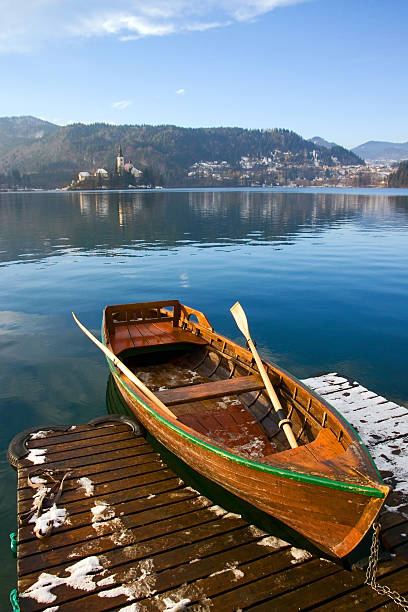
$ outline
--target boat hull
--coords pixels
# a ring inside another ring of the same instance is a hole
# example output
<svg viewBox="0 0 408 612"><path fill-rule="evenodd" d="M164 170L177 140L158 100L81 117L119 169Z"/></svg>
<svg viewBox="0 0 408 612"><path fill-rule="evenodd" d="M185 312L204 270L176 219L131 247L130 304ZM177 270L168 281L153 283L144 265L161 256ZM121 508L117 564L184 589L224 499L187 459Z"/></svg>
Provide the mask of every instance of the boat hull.
<svg viewBox="0 0 408 612"><path fill-rule="evenodd" d="M110 364L116 385L124 400L134 415L159 442L198 472L254 506L278 519L307 538L329 555L343 558L356 547L370 527L384 502L388 488L384 486L371 487L354 485L324 478L320 478L243 459L205 442L186 427L180 429L176 420L172 422L161 415L152 402Z"/></svg>

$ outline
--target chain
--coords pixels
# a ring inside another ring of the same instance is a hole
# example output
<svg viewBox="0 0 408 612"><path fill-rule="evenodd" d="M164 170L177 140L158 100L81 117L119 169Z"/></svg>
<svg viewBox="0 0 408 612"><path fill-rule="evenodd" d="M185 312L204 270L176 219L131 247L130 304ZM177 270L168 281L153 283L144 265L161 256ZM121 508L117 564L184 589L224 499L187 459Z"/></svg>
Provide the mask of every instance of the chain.
<svg viewBox="0 0 408 612"><path fill-rule="evenodd" d="M392 600L406 612L408 612L408 600L397 592L392 590L386 586L378 584L376 577L378 561L380 524L377 521L373 526L373 536L371 545L369 561L364 582L380 595L384 595Z"/></svg>

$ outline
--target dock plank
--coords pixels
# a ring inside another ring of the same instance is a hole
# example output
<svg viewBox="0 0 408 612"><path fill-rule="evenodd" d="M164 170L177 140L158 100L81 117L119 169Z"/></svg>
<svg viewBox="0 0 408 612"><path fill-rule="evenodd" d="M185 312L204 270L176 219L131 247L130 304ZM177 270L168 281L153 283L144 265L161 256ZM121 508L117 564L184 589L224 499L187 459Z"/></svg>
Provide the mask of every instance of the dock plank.
<svg viewBox="0 0 408 612"><path fill-rule="evenodd" d="M61 442L60 438L63 436L64 442L68 442L80 440L87 440L88 442L94 438L101 438L106 435L119 434L124 432L127 434L129 431L129 425L118 423L116 428L114 423L105 422L102 426L95 427L91 425L83 426L70 426L65 432L61 431L47 430L46 435L47 447L51 448L55 444L59 445ZM30 439L30 447L33 448L40 447L44 438Z"/></svg>
<svg viewBox="0 0 408 612"><path fill-rule="evenodd" d="M57 444L50 445L47 439L47 451L48 455L58 459L57 454L69 452L73 453L76 451L82 449L86 449L89 447L90 441L85 435L82 439L71 440L65 441L63 444L60 440ZM102 437L94 438L92 443L94 451L98 452L98 447L110 445L114 443L120 443L127 440L135 440L132 432L128 430L123 432L113 434L111 433ZM33 440L32 448L42 448L42 444L41 440Z"/></svg>

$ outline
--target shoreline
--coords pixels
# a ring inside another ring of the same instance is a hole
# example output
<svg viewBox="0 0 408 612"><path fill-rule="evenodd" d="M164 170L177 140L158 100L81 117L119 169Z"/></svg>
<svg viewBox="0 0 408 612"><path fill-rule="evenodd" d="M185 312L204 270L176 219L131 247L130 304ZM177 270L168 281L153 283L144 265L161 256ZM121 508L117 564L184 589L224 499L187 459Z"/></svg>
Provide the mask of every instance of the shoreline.
<svg viewBox="0 0 408 612"><path fill-rule="evenodd" d="M373 186L363 187L341 186L275 186L261 187L257 186L251 187L223 187L168 187L146 188L118 189L95 189L73 190L60 188L48 189L40 189L0 190L0 194L15 194L58 193L84 193L93 194L126 193L192 192L259 192L268 193L291 192L300 193L304 192L339 193L371 194L376 191L380 194L400 196L408 196L408 187L385 187Z"/></svg>

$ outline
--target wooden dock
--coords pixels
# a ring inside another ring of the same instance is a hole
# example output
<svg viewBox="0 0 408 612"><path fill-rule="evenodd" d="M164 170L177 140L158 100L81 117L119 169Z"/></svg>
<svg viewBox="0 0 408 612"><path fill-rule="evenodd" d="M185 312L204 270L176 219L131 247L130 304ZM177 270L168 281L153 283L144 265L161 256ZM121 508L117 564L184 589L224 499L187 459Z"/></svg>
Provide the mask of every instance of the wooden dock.
<svg viewBox="0 0 408 612"><path fill-rule="evenodd" d="M374 460L386 484L390 485L393 490L388 496L386 506L381 515L381 523L383 528L382 539L386 547L408 559L408 408L387 400L359 384L336 373L331 373L303 381L340 411L358 432Z"/></svg>
<svg viewBox="0 0 408 612"><path fill-rule="evenodd" d="M41 540L34 535L34 523L20 525L18 533L18 588L21 611L46 610L50 612L117 610L132 612L147 610L276 610L351 610L398 609L387 597L378 595L364 584L364 572L346 570L336 564L281 540L278 532L271 536L244 521L240 516L226 511L184 483L162 460L149 443L125 422L105 421L32 435L27 443L31 458L18 460L18 514L21 518L32 509L34 494L41 495L41 485L34 476L29 487L27 476L38 468L38 477L51 469L59 482L68 471L58 505L60 512L51 517L62 524ZM396 557L380 565L378 581L403 594L408 592L408 515L407 478L398 466L398 450L406 446L408 439L406 431L408 410L380 398L345 378L332 374L306 381L345 414L360 431L385 477L395 488L382 515L382 541ZM370 433L367 421L376 423ZM372 418L377 406L379 419Z"/></svg>

